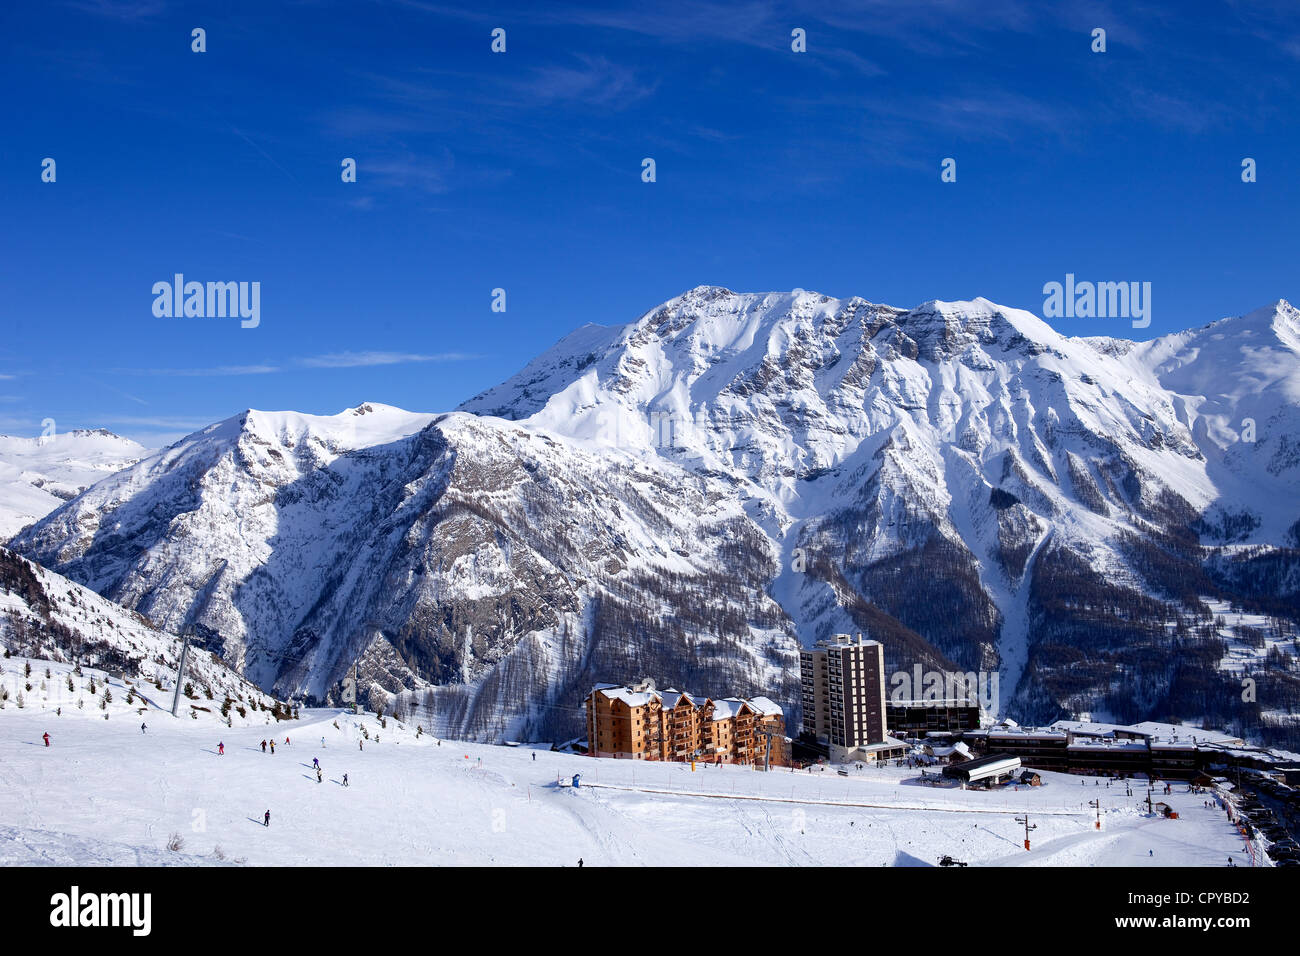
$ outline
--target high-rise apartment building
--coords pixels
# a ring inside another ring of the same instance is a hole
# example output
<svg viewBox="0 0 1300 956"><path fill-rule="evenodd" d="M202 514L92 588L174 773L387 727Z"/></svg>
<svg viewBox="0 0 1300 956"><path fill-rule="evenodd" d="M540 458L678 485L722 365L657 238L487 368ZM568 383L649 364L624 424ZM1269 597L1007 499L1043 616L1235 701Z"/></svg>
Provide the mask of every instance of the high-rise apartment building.
<svg viewBox="0 0 1300 956"><path fill-rule="evenodd" d="M858 634L856 642L848 634L839 634L829 641L820 641L813 647L801 651L801 696L804 731L828 745L831 759L838 762L871 758L878 746L887 742L885 719L885 682L883 645Z"/></svg>

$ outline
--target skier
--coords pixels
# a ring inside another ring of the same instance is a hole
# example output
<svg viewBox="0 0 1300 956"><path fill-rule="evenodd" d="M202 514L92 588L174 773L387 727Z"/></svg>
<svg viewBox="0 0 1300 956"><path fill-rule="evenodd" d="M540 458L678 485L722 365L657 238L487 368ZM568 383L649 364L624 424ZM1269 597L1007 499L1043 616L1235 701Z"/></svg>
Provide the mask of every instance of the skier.
<svg viewBox="0 0 1300 956"><path fill-rule="evenodd" d="M267 748L266 743L267 743L265 739L261 742L261 748L264 753L266 752Z"/></svg>
<svg viewBox="0 0 1300 956"><path fill-rule="evenodd" d="M321 768L317 768L316 774L317 776L317 780L318 784L322 782L322 773L320 769Z"/></svg>
<svg viewBox="0 0 1300 956"><path fill-rule="evenodd" d="M536 752L533 752L532 757L532 761L535 762L536 760Z"/></svg>
<svg viewBox="0 0 1300 956"><path fill-rule="evenodd" d="M270 753L274 754L275 747L274 740L269 741Z"/></svg>
<svg viewBox="0 0 1300 956"><path fill-rule="evenodd" d="M219 741L218 750L218 755L224 755L224 743Z"/></svg>
<svg viewBox="0 0 1300 956"><path fill-rule="evenodd" d="M321 738L321 745L323 749L326 745L325 738L323 735Z"/></svg>
<svg viewBox="0 0 1300 956"><path fill-rule="evenodd" d="M143 722L142 723L141 728L142 734L146 733L147 724Z"/></svg>
<svg viewBox="0 0 1300 956"><path fill-rule="evenodd" d="M583 861L581 857L578 862L578 867L581 868L583 867Z"/></svg>
<svg viewBox="0 0 1300 956"><path fill-rule="evenodd" d="M346 772L343 776L343 785L345 788L349 786L348 774L347 776Z"/></svg>
<svg viewBox="0 0 1300 956"><path fill-rule="evenodd" d="M50 747L50 736L47 732L43 734L44 743L46 747Z"/></svg>
<svg viewBox="0 0 1300 956"><path fill-rule="evenodd" d="M313 757L313 767L319 770L319 762L318 758Z"/></svg>
<svg viewBox="0 0 1300 956"><path fill-rule="evenodd" d="M290 739L286 736L285 740L285 744L286 746L290 744Z"/></svg>
<svg viewBox="0 0 1300 956"><path fill-rule="evenodd" d="M358 739L359 750L363 751L364 749L362 740Z"/></svg>
<svg viewBox="0 0 1300 956"><path fill-rule="evenodd" d="M264 826L269 828L270 813L269 809L265 811L264 820Z"/></svg>

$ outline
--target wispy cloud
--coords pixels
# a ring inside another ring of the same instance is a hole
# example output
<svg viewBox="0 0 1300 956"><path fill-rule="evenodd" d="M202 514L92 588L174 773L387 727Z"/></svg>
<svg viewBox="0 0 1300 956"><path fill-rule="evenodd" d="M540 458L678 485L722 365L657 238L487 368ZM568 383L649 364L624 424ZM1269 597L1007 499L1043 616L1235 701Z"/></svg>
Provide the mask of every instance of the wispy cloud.
<svg viewBox="0 0 1300 956"><path fill-rule="evenodd" d="M828 4L821 0L803 7L763 0L713 2L709 0L670 0L643 9L631 4L568 6L531 4L510 13L511 22L547 27L595 28L631 34L668 45L691 46L730 44L782 52L790 49L792 27L801 26L814 34L815 64L826 60L868 77L883 72L874 62L836 42L846 31L813 30L813 25L824 22L823 7L840 8L842 16L851 24L862 19L851 4ZM467 7L460 8L417 0L407 0L406 5L444 17L452 17L493 25L501 21L501 14ZM891 5L898 6L897 0L887 0Z"/></svg>
<svg viewBox="0 0 1300 956"><path fill-rule="evenodd" d="M652 94L658 82L643 80L635 69L615 63L605 57L579 54L577 64L551 65L535 68L527 80L512 83L510 87L517 96L529 99L538 99L546 103L561 101L574 101L592 105L620 108L630 105Z"/></svg>
<svg viewBox="0 0 1300 956"><path fill-rule="evenodd" d="M377 180L380 185L396 188L413 188L435 194L446 192L448 177L455 165L451 151L443 147L436 158L421 158L409 152L397 156L364 161L359 167L359 173Z"/></svg>
<svg viewBox="0 0 1300 956"><path fill-rule="evenodd" d="M349 351L302 358L297 360L298 364L312 368L341 368L378 366L428 362L448 362L474 360L483 357L478 355L466 353L451 353L425 354L379 351Z"/></svg>
<svg viewBox="0 0 1300 956"><path fill-rule="evenodd" d="M179 429L191 431L206 427L221 420L223 416L213 416L204 418L182 417L175 417L113 416L109 415L103 419L107 424L140 428L175 430Z"/></svg>
<svg viewBox="0 0 1300 956"><path fill-rule="evenodd" d="M251 146L269 162L297 184L301 185L298 179L287 169L283 166L261 147L245 134L236 128L231 127L231 130Z"/></svg>
<svg viewBox="0 0 1300 956"><path fill-rule="evenodd" d="M279 373L289 368L316 369L331 369L384 366L416 363L469 361L484 358L480 354L456 352L438 353L418 353L398 351L364 350L360 351L346 351L291 358L279 364L228 365L207 367L118 368L111 370L113 374L156 377L211 377L265 375Z"/></svg>
<svg viewBox="0 0 1300 956"><path fill-rule="evenodd" d="M193 377L226 376L235 376L268 374L280 371L279 366L269 365L233 365L204 368L121 368L112 370L114 374L148 376Z"/></svg>

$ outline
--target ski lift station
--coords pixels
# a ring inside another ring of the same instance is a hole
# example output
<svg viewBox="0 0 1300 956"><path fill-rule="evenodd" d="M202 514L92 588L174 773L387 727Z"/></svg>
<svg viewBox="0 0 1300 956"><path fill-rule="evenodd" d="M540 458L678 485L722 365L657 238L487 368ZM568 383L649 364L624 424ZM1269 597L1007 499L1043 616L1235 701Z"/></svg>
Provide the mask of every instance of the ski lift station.
<svg viewBox="0 0 1300 956"><path fill-rule="evenodd" d="M947 766L942 770L945 777L959 780L965 785L979 784L990 787L1005 778L1010 778L1021 770L1021 761L1019 757L1003 754L995 754Z"/></svg>

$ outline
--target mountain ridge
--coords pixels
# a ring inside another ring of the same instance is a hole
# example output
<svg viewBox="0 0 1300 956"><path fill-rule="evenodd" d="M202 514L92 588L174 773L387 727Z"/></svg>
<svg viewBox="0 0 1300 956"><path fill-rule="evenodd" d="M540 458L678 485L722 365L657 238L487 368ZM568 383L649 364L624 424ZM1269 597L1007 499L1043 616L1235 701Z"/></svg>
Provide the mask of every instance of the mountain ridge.
<svg viewBox="0 0 1300 956"><path fill-rule="evenodd" d="M1208 597L1228 597L1296 619L1300 564L1288 541L1299 521L1300 460L1291 437L1300 427L1291 394L1300 366L1289 303L1147 342L1062 336L1036 316L985 300L927 302L910 310L805 292L748 294L701 285L620 326L582 325L508 379L438 416L367 403L329 417L250 410L194 434L83 493L14 539L24 553L170 625L205 628L235 666L275 692L327 698L353 659L366 660L372 693L425 703L441 732L485 737L573 733L584 681L649 677L679 686L735 682L735 693L767 692L798 708L790 673L798 643L864 627L889 638L890 663L1000 672L1006 712L1034 719L1087 708L1165 716L1195 705L1224 719L1265 720L1197 696L1195 681L1217 681L1210 633L1196 638L1197 673L1180 678L1167 645L1169 620L1197 627ZM1240 363L1260 373L1236 378L1232 395L1179 390L1224 378Z"/></svg>

